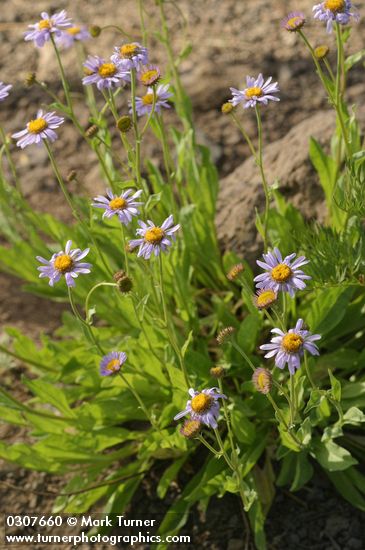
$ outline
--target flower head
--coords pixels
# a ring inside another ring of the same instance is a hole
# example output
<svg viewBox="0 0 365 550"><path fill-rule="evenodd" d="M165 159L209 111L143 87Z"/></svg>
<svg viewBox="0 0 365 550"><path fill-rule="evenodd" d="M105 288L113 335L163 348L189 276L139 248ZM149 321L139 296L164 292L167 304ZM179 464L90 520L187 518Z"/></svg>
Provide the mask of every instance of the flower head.
<svg viewBox="0 0 365 550"><path fill-rule="evenodd" d="M0 81L0 101L3 101L9 94L10 89L11 91L12 85L10 84L7 85Z"/></svg>
<svg viewBox="0 0 365 550"><path fill-rule="evenodd" d="M242 263L240 263L235 265L228 271L227 276L226 274L228 280L233 281L244 271L244 267Z"/></svg>
<svg viewBox="0 0 365 550"><path fill-rule="evenodd" d="M38 110L36 118L31 120L27 124L26 129L20 131L12 135L13 138L18 139L17 146L23 149L24 148L29 145L34 144L40 145L43 140L48 140L53 143L57 138L57 134L54 130L58 128L64 121L64 118L58 116L53 112L45 113L41 110Z"/></svg>
<svg viewBox="0 0 365 550"><path fill-rule="evenodd" d="M210 370L210 375L214 378L219 379L225 376L225 368L220 366L215 366L217 367L212 367Z"/></svg>
<svg viewBox="0 0 365 550"><path fill-rule="evenodd" d="M234 327L230 326L228 326L220 330L216 338L218 345L222 345L228 341L234 333L235 331Z"/></svg>
<svg viewBox="0 0 365 550"><path fill-rule="evenodd" d="M139 190L132 195L133 191L132 189L128 189L120 195L116 195L109 189L107 189L107 196L100 195L94 198L92 206L104 209L103 217L110 218L117 215L121 223L125 225L129 224L134 216L138 216L139 212L138 206L144 203L135 201L141 194L143 190Z"/></svg>
<svg viewBox="0 0 365 550"><path fill-rule="evenodd" d="M306 286L304 280L312 278L298 268L310 262L303 255L297 258L295 253L288 255L283 260L281 253L277 247L273 251L263 255L264 262L259 260L256 262L260 267L264 268L266 272L255 277L256 287L260 289L270 289L276 292L282 291L287 292L293 297L296 290L303 290Z"/></svg>
<svg viewBox="0 0 365 550"><path fill-rule="evenodd" d="M79 274L86 274L90 273L91 264L80 261L89 253L89 248L84 250L76 249L71 250L72 241L70 240L66 242L65 250L54 254L49 261L40 256L36 257L39 262L46 265L37 268L40 272L39 278L49 278L49 285L52 286L59 281L62 275L64 275L68 287L74 287L75 283L74 279L78 277Z"/></svg>
<svg viewBox="0 0 365 550"><path fill-rule="evenodd" d="M202 424L203 423L198 420L186 420L180 430L181 435L188 439L192 439L196 437L201 432L202 428Z"/></svg>
<svg viewBox="0 0 365 550"><path fill-rule="evenodd" d="M218 393L218 388L213 387L209 389L205 389L201 391L196 391L190 387L189 394L191 399L187 401L186 408L175 416L173 420L177 420L190 413L191 420L197 420L204 424L213 428L214 430L217 426L217 417L218 419L220 409L218 400L219 398L226 399L226 395Z"/></svg>
<svg viewBox="0 0 365 550"><path fill-rule="evenodd" d="M155 85L159 81L161 74L159 67L155 65L149 65L151 66L141 67L137 74L138 79L141 84L147 87Z"/></svg>
<svg viewBox="0 0 365 550"><path fill-rule="evenodd" d="M304 13L297 11L288 14L281 22L281 26L285 29L290 32L296 32L302 28L305 24L305 22L306 22Z"/></svg>
<svg viewBox="0 0 365 550"><path fill-rule="evenodd" d="M304 353L306 351L313 355L319 355L318 347L314 342L322 337L318 334L312 334L307 330L303 330L303 320L299 319L296 324L295 328L291 329L285 334L281 329L277 328L272 329L271 332L277 335L271 339L271 343L260 346L260 349L267 351L265 358L269 358L275 356L275 364L278 368L283 369L287 363L291 375L295 374L295 370L300 368L300 360Z"/></svg>
<svg viewBox="0 0 365 550"><path fill-rule="evenodd" d="M115 87L121 86L122 82L130 81L130 72L119 62L106 61L98 56L89 56L84 64L86 75L82 80L83 85L88 85L95 84L99 90L108 89Z"/></svg>
<svg viewBox="0 0 365 550"><path fill-rule="evenodd" d="M152 111L154 99L154 95L153 88L149 87L146 94L141 97L136 97L136 109L138 116L142 116L148 114ZM169 85L159 85L156 90L156 95L155 112L160 113L162 108L170 108L170 105L168 104L168 100L173 94L169 92ZM129 111L132 112L132 109Z"/></svg>
<svg viewBox="0 0 365 550"><path fill-rule="evenodd" d="M29 29L24 35L24 41L33 41L35 45L40 48L44 46L45 42L49 41L52 33L56 37L60 36L63 30L72 27L71 19L67 15L66 11L62 9L62 11L51 16L46 12L41 12L41 20L35 24L29 25Z"/></svg>
<svg viewBox="0 0 365 550"><path fill-rule="evenodd" d="M313 16L314 18L327 23L327 32L331 33L335 23L342 25L348 24L352 16L357 22L359 19L359 13L350 0L326 0L313 6Z"/></svg>
<svg viewBox="0 0 365 550"><path fill-rule="evenodd" d="M57 45L61 46L62 48L67 49L73 46L75 42L80 41L85 41L91 38L90 32L88 31L86 27L82 26L72 26L63 31L56 37L56 41Z"/></svg>
<svg viewBox="0 0 365 550"><path fill-rule="evenodd" d="M124 270L120 270L114 274L113 277L118 287L118 288L122 294L127 294L132 290L133 286L133 282L132 280Z"/></svg>
<svg viewBox="0 0 365 550"><path fill-rule="evenodd" d="M180 229L180 224L174 225L173 217L171 214L163 223L161 226L156 226L150 219L146 223L140 220L139 222L140 228L135 232L142 237L140 238L129 241L129 247L133 249L139 245L138 257L142 257L146 260L150 258L153 253L157 257L161 251L166 252L175 239L175 232Z"/></svg>
<svg viewBox="0 0 365 550"><path fill-rule="evenodd" d="M233 96L230 102L234 106L236 106L242 102L244 108L254 107L258 104L267 105L269 101L280 101L280 99L274 95L279 92L278 82L272 82L272 77L269 77L265 82L262 74L259 74L258 78L247 76L246 78L247 86L244 90L239 90L234 88L230 88Z"/></svg>
<svg viewBox="0 0 365 550"><path fill-rule="evenodd" d="M100 372L101 376L109 376L117 373L125 362L127 357L126 353L114 351L109 353L103 357L100 363Z"/></svg>
<svg viewBox="0 0 365 550"><path fill-rule="evenodd" d="M114 63L122 62L125 68L129 70L134 69L138 69L142 65L148 65L148 50L143 46L137 42L131 43L126 43L120 46L114 48L114 53L111 58Z"/></svg>
<svg viewBox="0 0 365 550"><path fill-rule="evenodd" d="M270 392L272 385L272 373L268 369L262 368L257 368L254 372L252 377L252 381L257 391L264 394L268 394Z"/></svg>
<svg viewBox="0 0 365 550"><path fill-rule="evenodd" d="M326 45L318 45L314 50L314 54L317 59L324 59L328 55L330 50L328 46Z"/></svg>
<svg viewBox="0 0 365 550"><path fill-rule="evenodd" d="M253 299L255 306L259 309L266 309L270 307L271 305L277 301L277 293L273 290L269 288L270 289L264 289L264 288L259 291L256 294Z"/></svg>

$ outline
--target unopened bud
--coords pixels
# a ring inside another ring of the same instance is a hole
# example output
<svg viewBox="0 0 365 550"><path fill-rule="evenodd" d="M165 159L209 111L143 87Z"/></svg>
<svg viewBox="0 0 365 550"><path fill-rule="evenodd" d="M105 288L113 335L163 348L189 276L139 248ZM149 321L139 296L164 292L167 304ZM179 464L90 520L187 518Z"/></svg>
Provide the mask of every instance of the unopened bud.
<svg viewBox="0 0 365 550"><path fill-rule="evenodd" d="M233 103L227 102L221 106L221 112L224 114L230 114L234 109Z"/></svg>
<svg viewBox="0 0 365 550"><path fill-rule="evenodd" d="M113 277L118 286L119 290L123 293L128 293L132 290L133 286L133 283L131 279L126 273L125 271L121 270L120 270L113 275Z"/></svg>
<svg viewBox="0 0 365 550"><path fill-rule="evenodd" d="M27 87L32 87L36 81L36 73L34 72L29 72L26 76L24 82Z"/></svg>
<svg viewBox="0 0 365 550"><path fill-rule="evenodd" d="M222 367L218 366L210 369L210 373L213 378L219 379L223 377L225 373L225 369Z"/></svg>
<svg viewBox="0 0 365 550"><path fill-rule="evenodd" d="M96 38L101 34L102 30L100 26L96 25L91 25L89 28L90 35L94 38Z"/></svg>
<svg viewBox="0 0 365 550"><path fill-rule="evenodd" d="M75 170L71 170L68 174L66 178L66 179L69 183L77 179L77 172Z"/></svg>
<svg viewBox="0 0 365 550"><path fill-rule="evenodd" d="M89 127L85 132L86 137L91 138L92 138L97 134L99 129L98 126L94 125L93 125Z"/></svg>
<svg viewBox="0 0 365 550"><path fill-rule="evenodd" d="M125 133L129 131L131 129L132 125L132 120L130 116L126 115L124 115L119 118L116 124L116 125L120 132Z"/></svg>

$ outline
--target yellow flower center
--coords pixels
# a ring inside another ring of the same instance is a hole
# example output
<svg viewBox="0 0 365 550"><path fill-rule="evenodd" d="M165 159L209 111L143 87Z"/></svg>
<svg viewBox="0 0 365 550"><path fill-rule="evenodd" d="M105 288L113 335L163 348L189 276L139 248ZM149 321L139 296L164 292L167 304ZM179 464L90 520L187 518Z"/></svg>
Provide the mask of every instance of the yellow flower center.
<svg viewBox="0 0 365 550"><path fill-rule="evenodd" d="M245 90L245 94L247 98L257 97L261 97L263 95L263 91L262 88L254 86L255 87L251 87Z"/></svg>
<svg viewBox="0 0 365 550"><path fill-rule="evenodd" d="M39 21L38 26L40 30L49 29L51 28L52 24L52 22L48 19L43 19Z"/></svg>
<svg viewBox="0 0 365 550"><path fill-rule="evenodd" d="M294 353L298 352L301 347L303 343L303 339L299 334L293 333L288 333L283 337L282 342L282 346L286 352L290 353Z"/></svg>
<svg viewBox="0 0 365 550"><path fill-rule="evenodd" d="M104 78L110 77L115 75L114 74L116 73L117 69L116 65L113 63L104 63L98 68L98 72L101 77Z"/></svg>
<svg viewBox="0 0 365 550"><path fill-rule="evenodd" d="M126 44L120 47L120 53L122 57L127 58L131 58L138 53L138 49L139 49L138 45L134 44Z"/></svg>
<svg viewBox="0 0 365 550"><path fill-rule="evenodd" d="M144 105L152 105L153 103L153 95L152 93L148 93L142 97L142 101Z"/></svg>
<svg viewBox="0 0 365 550"><path fill-rule="evenodd" d="M36 118L38 119L31 120L28 124L28 131L33 134L38 134L40 133L47 128L48 124L46 120L42 118Z"/></svg>
<svg viewBox="0 0 365 550"><path fill-rule="evenodd" d="M159 77L159 73L156 69L152 69L143 73L140 77L140 79L141 83L146 85L157 82L157 81Z"/></svg>
<svg viewBox="0 0 365 550"><path fill-rule="evenodd" d="M269 289L270 290L266 290L258 295L257 294L256 302L258 307L262 307L271 303L276 300L276 295L274 291Z"/></svg>
<svg viewBox="0 0 365 550"><path fill-rule="evenodd" d="M66 29L67 33L68 33L72 36L73 36L77 35L80 31L81 30L80 27L73 27Z"/></svg>
<svg viewBox="0 0 365 550"><path fill-rule="evenodd" d="M298 24L302 22L302 18L298 16L294 16L288 20L286 24L288 28L294 29L296 28Z"/></svg>
<svg viewBox="0 0 365 550"><path fill-rule="evenodd" d="M161 228L157 227L154 227L147 230L144 236L145 241L146 241L152 244L159 244L162 240L164 237L164 232Z"/></svg>
<svg viewBox="0 0 365 550"><path fill-rule="evenodd" d="M203 393L200 393L192 398L191 403L191 407L193 411L200 414L207 411L211 406L213 400L212 397Z"/></svg>
<svg viewBox="0 0 365 550"><path fill-rule="evenodd" d="M267 374L264 372L260 372L258 376L257 377L257 384L261 390L265 389L267 381Z"/></svg>
<svg viewBox="0 0 365 550"><path fill-rule="evenodd" d="M121 198L113 198L109 203L109 207L113 210L117 210L125 208L127 204L127 202L125 199Z"/></svg>
<svg viewBox="0 0 365 550"><path fill-rule="evenodd" d="M110 360L106 366L106 370L114 372L118 370L119 366L119 360L115 358L111 360Z"/></svg>
<svg viewBox="0 0 365 550"><path fill-rule="evenodd" d="M62 273L63 273L69 272L73 265L73 262L72 257L66 254L62 254L62 255L57 256L54 262L54 268L58 271Z"/></svg>
<svg viewBox="0 0 365 550"><path fill-rule="evenodd" d="M345 0L326 0L325 3L325 9L327 9L334 13L341 12L344 10L345 6Z"/></svg>
<svg viewBox="0 0 365 550"><path fill-rule="evenodd" d="M280 283L286 282L291 276L292 275L292 271L290 267L288 265L284 264L278 264L278 265L274 267L271 271L271 276L274 281Z"/></svg>

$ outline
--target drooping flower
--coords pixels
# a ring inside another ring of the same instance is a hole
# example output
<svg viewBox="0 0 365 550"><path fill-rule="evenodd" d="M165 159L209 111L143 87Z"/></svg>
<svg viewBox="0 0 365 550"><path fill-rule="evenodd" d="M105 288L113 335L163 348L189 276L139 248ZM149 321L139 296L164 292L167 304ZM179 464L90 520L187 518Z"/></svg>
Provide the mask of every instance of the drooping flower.
<svg viewBox="0 0 365 550"><path fill-rule="evenodd" d="M88 85L95 84L99 90L109 89L113 87L121 86L123 81L127 83L130 79L130 73L121 63L117 63L110 61L106 61L98 56L88 56L88 57L84 64L86 75L82 80L83 85Z"/></svg>
<svg viewBox="0 0 365 550"><path fill-rule="evenodd" d="M173 225L173 215L170 215L163 223L161 226L156 226L150 219L146 223L140 220L139 222L140 228L136 230L137 235L141 235L141 238L129 241L129 245L132 249L139 246L138 257L142 257L147 260L153 255L158 256L162 250L162 252L166 252L176 237L175 232L180 229L180 224Z"/></svg>
<svg viewBox="0 0 365 550"><path fill-rule="evenodd" d="M267 352L265 358L275 357L275 365L282 370L287 362L291 376L295 374L295 370L300 368L300 362L305 350L313 355L319 355L318 347L314 342L322 337L318 334L312 334L307 330L303 329L303 320L299 319L296 324L295 328L291 329L286 333L278 328L271 329L271 333L279 335L271 338L271 343L262 345L259 348Z"/></svg>
<svg viewBox="0 0 365 550"><path fill-rule="evenodd" d="M129 70L134 69L138 69L142 65L148 65L148 49L137 42L133 43L126 43L120 46L114 48L114 53L111 57L111 60L116 63L122 62L125 68Z"/></svg>
<svg viewBox="0 0 365 550"><path fill-rule="evenodd" d="M192 420L197 420L206 425L214 429L217 428L217 420L220 410L218 399L226 399L225 394L217 393L219 389L214 387L209 389L205 389L201 391L196 391L190 387L189 392L191 399L187 401L186 408L175 416L173 420L177 420L189 414Z"/></svg>
<svg viewBox="0 0 365 550"><path fill-rule="evenodd" d="M255 277L256 287L260 289L270 289L276 292L282 291L287 292L293 297L296 290L303 290L306 286L304 280L312 278L298 268L310 262L303 255L294 260L296 254L294 253L287 256L283 259L281 253L277 247L273 251L263 255L264 262L259 260L255 263L267 271Z"/></svg>
<svg viewBox="0 0 365 550"><path fill-rule="evenodd" d="M139 210L137 207L144 204L135 200L142 194L142 190L138 190L132 195L133 191L132 189L128 189L118 196L114 194L111 189L107 189L107 197L100 195L94 198L94 202L91 206L104 209L103 218L110 218L117 215L121 223L125 225L129 224L134 216L139 215Z"/></svg>
<svg viewBox="0 0 365 550"><path fill-rule="evenodd" d="M268 308L277 301L277 294L275 291L271 289L266 289L264 288L259 291L256 294L253 299L255 306L259 309L266 309Z"/></svg>
<svg viewBox="0 0 365 550"><path fill-rule="evenodd" d="M56 43L64 49L67 49L73 46L75 42L81 41L82 42L87 40L91 38L90 33L85 26L73 26L68 28L60 33L56 38Z"/></svg>
<svg viewBox="0 0 365 550"><path fill-rule="evenodd" d="M297 11L288 14L281 22L281 26L285 29L290 32L296 32L302 28L305 24L305 22L306 22L304 13Z"/></svg>
<svg viewBox="0 0 365 550"><path fill-rule="evenodd" d="M17 146L23 149L24 148L29 145L34 144L40 145L43 140L47 140L53 143L58 137L55 131L64 121L64 118L57 116L54 112L44 113L42 109L38 110L36 118L31 120L27 124L26 129L20 131L12 135L13 138L18 139Z"/></svg>
<svg viewBox="0 0 365 550"><path fill-rule="evenodd" d="M52 33L56 37L60 35L64 29L72 27L72 23L65 10L64 10L51 16L46 12L41 12L41 20L35 24L29 25L29 30L24 33L24 41L33 41L35 45L40 48L44 46L45 42L49 41Z"/></svg>
<svg viewBox="0 0 365 550"><path fill-rule="evenodd" d="M154 98L153 92L153 88L149 87L146 94L141 97L136 97L136 110L138 116L142 116L148 114L152 111ZM160 113L162 108L170 108L168 100L173 94L169 92L169 85L168 84L164 85L159 85L156 90L156 95L155 112ZM132 109L129 110L132 112Z"/></svg>
<svg viewBox="0 0 365 550"><path fill-rule="evenodd" d="M70 240L66 242L65 250L54 254L49 261L40 256L35 257L39 262L46 265L37 268L40 272L39 278L49 278L49 285L52 286L60 280L63 274L65 278L67 286L72 287L76 285L74 279L78 277L79 274L89 274L92 264L80 261L88 254L90 249L88 248L84 250L76 249L71 250L72 241Z"/></svg>
<svg viewBox="0 0 365 550"><path fill-rule="evenodd" d="M327 32L331 33L335 23L342 25L348 24L352 16L357 22L360 17L357 9L352 4L351 0L327 0L313 6L313 16L314 18L327 23Z"/></svg>
<svg viewBox="0 0 365 550"><path fill-rule="evenodd" d="M155 65L151 65L149 66L141 67L136 75L138 79L141 84L147 87L155 85L159 81L161 74L159 67Z"/></svg>
<svg viewBox="0 0 365 550"><path fill-rule="evenodd" d="M277 82L272 82L272 77L269 77L265 82L262 74L259 74L258 78L247 76L246 78L247 86L244 90L239 90L234 88L230 88L233 96L231 100L228 100L235 106L242 103L244 108L255 107L257 103L260 104L267 105L269 101L280 101L280 99L274 95L280 91Z"/></svg>
<svg viewBox="0 0 365 550"><path fill-rule="evenodd" d="M252 377L252 381L257 391L264 394L268 394L270 392L272 385L272 373L267 368L259 368L255 369Z"/></svg>
<svg viewBox="0 0 365 550"><path fill-rule="evenodd" d="M0 101L2 101L7 98L12 87L11 83L7 85L0 81Z"/></svg>
<svg viewBox="0 0 365 550"><path fill-rule="evenodd" d="M120 371L121 368L127 359L127 356L125 352L120 352L114 351L109 353L103 357L100 363L100 372L101 376L109 376L115 374Z"/></svg>

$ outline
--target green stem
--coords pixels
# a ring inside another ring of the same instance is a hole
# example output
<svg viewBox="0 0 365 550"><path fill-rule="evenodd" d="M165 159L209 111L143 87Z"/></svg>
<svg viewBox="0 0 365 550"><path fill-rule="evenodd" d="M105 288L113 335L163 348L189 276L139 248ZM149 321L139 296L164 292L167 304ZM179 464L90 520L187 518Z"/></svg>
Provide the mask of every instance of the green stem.
<svg viewBox="0 0 365 550"><path fill-rule="evenodd" d="M308 379L313 389L317 389L316 385L315 385L311 376L309 368L308 361L307 353L305 351L304 353L304 361L305 369L307 376Z"/></svg>
<svg viewBox="0 0 365 550"><path fill-rule="evenodd" d="M221 453L220 452L215 450L207 441L202 435L198 435L197 438L197 439L207 447L210 452L212 452L218 459L221 455Z"/></svg>
<svg viewBox="0 0 365 550"><path fill-rule="evenodd" d="M245 360L253 371L254 373L256 369L255 367L250 359L241 347L232 339L232 345L239 353Z"/></svg>
<svg viewBox="0 0 365 550"><path fill-rule="evenodd" d="M85 305L84 307L85 311L86 323L90 325L89 312L89 302L92 295L96 289L103 286L108 286L115 287L119 286L115 283L107 282L100 282L92 287L88 293L85 301Z"/></svg>
<svg viewBox="0 0 365 550"><path fill-rule="evenodd" d="M260 171L263 186L265 197L264 229L264 247L266 251L268 244L268 223L269 213L270 199L269 188L266 177L263 164L263 144L262 123L260 107L257 103L255 109L257 121L258 131L258 152L257 161Z"/></svg>
<svg viewBox="0 0 365 550"><path fill-rule="evenodd" d="M152 426L154 428L158 431L160 431L159 427L156 424L143 402L139 395L134 389L133 387L128 381L121 371L119 371L119 374L121 378L133 395L139 404L145 415Z"/></svg>
<svg viewBox="0 0 365 550"><path fill-rule="evenodd" d="M131 70L131 96L132 114L132 118L135 137L135 159L134 164L136 180L137 180L137 185L139 189L142 187L141 178L140 155L140 138L138 124L138 120L136 106L136 71L133 67Z"/></svg>
<svg viewBox="0 0 365 550"><path fill-rule="evenodd" d="M104 351L97 340L89 323L86 322L80 314L74 302L72 294L72 291L70 287L68 287L68 294L71 307L72 310L75 316L79 321L83 327L84 327L90 338L90 339L95 345L101 354L101 355L105 355Z"/></svg>
<svg viewBox="0 0 365 550"><path fill-rule="evenodd" d="M236 125L242 134L250 149L251 153L256 161L257 161L257 154L252 142L244 128L234 112L233 113L232 111L230 115Z"/></svg>
<svg viewBox="0 0 365 550"><path fill-rule="evenodd" d="M295 385L294 375L290 374L290 420L291 426L294 426L295 424L296 404Z"/></svg>
<svg viewBox="0 0 365 550"><path fill-rule="evenodd" d="M51 40L56 56L60 71L63 88L65 93L66 99L67 104L70 110L71 115L73 116L73 108L70 93L70 89L68 83L63 66L60 54L54 39L52 32L50 36Z"/></svg>
<svg viewBox="0 0 365 550"><path fill-rule="evenodd" d="M288 425L281 411L270 394L269 392L266 396L270 402L277 414L284 426L286 430L296 444L301 448L302 444L296 436L296 435L291 432L291 428Z"/></svg>
<svg viewBox="0 0 365 550"><path fill-rule="evenodd" d="M75 207L61 175L51 148L47 140L43 140L44 144L46 148L51 164L59 184L61 189L68 204L73 214L77 221L81 222L81 218Z"/></svg>
<svg viewBox="0 0 365 550"><path fill-rule="evenodd" d="M20 183L15 166L11 156L5 132L1 125L0 126L0 135L3 142L6 157L14 180L15 186L22 200L24 200L22 189Z"/></svg>
<svg viewBox="0 0 365 550"><path fill-rule="evenodd" d="M216 428L214 431L216 438L222 454L229 467L231 468L234 473L235 471L235 467L232 463L226 452L224 448L224 444L223 443L218 429Z"/></svg>

